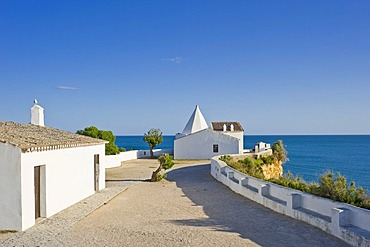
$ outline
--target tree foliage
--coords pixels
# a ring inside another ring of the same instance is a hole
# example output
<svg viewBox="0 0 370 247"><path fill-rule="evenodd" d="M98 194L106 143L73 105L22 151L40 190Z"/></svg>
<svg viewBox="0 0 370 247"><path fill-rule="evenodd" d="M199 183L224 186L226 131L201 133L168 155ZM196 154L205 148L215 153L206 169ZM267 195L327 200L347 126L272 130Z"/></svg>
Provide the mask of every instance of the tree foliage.
<svg viewBox="0 0 370 247"><path fill-rule="evenodd" d="M162 132L158 129L153 128L148 131L148 132L144 134L144 136L143 140L149 144L150 151L151 157L152 158L154 158L153 148L163 142Z"/></svg>
<svg viewBox="0 0 370 247"><path fill-rule="evenodd" d="M152 173L151 181L154 182L159 181L166 177L166 174L161 175L163 174L159 173L163 170L167 170L172 168L174 164L172 156L171 156L167 153L163 154L158 158L159 163L159 167Z"/></svg>
<svg viewBox="0 0 370 247"><path fill-rule="evenodd" d="M82 135L105 140L109 142L105 144L105 154L108 155L114 155L120 153L119 149L117 145L115 145L115 141L116 137L114 135L112 131L103 130L99 130L98 128L94 126L89 126L91 127L87 127L83 130L79 130L75 133Z"/></svg>
<svg viewBox="0 0 370 247"><path fill-rule="evenodd" d="M274 157L276 157L278 161L282 162L283 163L287 161L287 153L286 151L283 143L282 140L279 140L273 144L272 147Z"/></svg>

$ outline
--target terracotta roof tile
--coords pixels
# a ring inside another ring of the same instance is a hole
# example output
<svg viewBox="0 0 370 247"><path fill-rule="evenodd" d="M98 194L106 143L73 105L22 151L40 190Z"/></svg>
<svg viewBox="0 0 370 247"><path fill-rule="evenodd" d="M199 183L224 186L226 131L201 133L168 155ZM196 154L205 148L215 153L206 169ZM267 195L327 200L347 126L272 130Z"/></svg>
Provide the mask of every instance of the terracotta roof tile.
<svg viewBox="0 0 370 247"><path fill-rule="evenodd" d="M213 122L212 121L211 126L214 131L223 131L223 127L225 123L226 125L226 129L227 131L231 131L231 124L235 125L234 126L234 131L244 131L243 127L242 126L239 122Z"/></svg>
<svg viewBox="0 0 370 247"><path fill-rule="evenodd" d="M106 141L89 137L76 134L69 132L47 127L40 126L31 124L26 124L3 121L0 121L0 143L6 143L20 148L24 152L42 151L49 150L59 149L82 146L88 146L102 144L107 143Z"/></svg>

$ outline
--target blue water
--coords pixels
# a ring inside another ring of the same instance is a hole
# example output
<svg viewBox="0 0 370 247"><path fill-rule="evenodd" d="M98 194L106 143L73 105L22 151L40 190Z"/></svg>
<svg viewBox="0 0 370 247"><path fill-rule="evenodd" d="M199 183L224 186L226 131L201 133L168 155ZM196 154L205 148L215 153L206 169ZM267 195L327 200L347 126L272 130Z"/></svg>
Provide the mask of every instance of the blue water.
<svg viewBox="0 0 370 247"><path fill-rule="evenodd" d="M294 174L302 177L307 181L318 181L319 175L327 171L339 172L346 177L350 181L355 181L357 186L361 186L370 190L370 135L314 135L262 136L244 136L244 149L250 149L259 141L273 143L280 139L286 145L289 161L284 164L284 172L290 171ZM127 149L148 149L148 145L143 140L143 136L117 136L116 143L119 147L123 147ZM164 136L164 142L155 148L173 148L174 136Z"/></svg>
<svg viewBox="0 0 370 247"><path fill-rule="evenodd" d="M143 136L116 136L116 140L115 142L118 147L122 147L126 149L127 151L130 150L145 150L149 149L148 143L144 142L143 140ZM174 136L163 136L163 142L154 148L164 149L171 148L175 147L174 146Z"/></svg>

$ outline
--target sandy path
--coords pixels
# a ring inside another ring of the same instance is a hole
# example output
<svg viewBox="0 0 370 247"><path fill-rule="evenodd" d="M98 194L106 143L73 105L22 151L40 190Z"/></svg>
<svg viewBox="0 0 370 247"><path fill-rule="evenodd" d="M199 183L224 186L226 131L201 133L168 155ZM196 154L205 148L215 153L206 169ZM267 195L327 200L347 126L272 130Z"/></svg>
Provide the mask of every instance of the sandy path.
<svg viewBox="0 0 370 247"><path fill-rule="evenodd" d="M271 211L236 194L218 182L209 175L209 165L186 165L182 164L168 173L168 180L158 183L142 182L130 188L73 226L59 237L64 246L259 246L347 246L345 243L309 225ZM149 178L152 170L157 164L155 160L140 160L124 164L121 168L111 171L110 177L119 180L141 179Z"/></svg>
<svg viewBox="0 0 370 247"><path fill-rule="evenodd" d="M15 233L7 232L0 232L0 243L4 240L14 235L15 235Z"/></svg>

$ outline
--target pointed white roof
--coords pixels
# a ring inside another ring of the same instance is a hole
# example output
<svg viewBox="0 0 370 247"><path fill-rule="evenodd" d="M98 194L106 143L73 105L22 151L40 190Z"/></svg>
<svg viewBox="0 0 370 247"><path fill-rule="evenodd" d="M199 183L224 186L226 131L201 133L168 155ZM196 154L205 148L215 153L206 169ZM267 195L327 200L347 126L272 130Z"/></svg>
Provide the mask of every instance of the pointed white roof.
<svg viewBox="0 0 370 247"><path fill-rule="evenodd" d="M200 110L199 106L197 105L189 120L184 129L182 133L183 135L192 134L192 133L200 131L200 130L207 129L208 127L207 123L203 115Z"/></svg>

